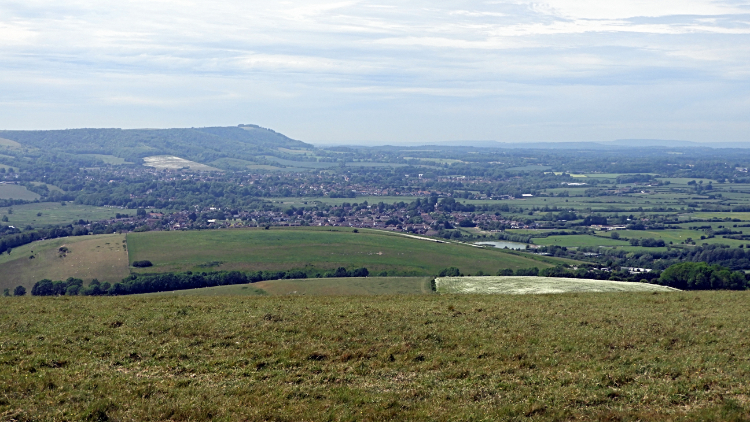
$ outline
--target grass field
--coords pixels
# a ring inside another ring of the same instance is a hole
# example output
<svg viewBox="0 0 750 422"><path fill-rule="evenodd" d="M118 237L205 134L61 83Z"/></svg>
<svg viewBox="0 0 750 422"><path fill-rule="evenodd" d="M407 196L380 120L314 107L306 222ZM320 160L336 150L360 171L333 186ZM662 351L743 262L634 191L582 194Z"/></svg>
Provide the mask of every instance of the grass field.
<svg viewBox="0 0 750 422"><path fill-rule="evenodd" d="M94 154L79 154L82 156L88 157L99 160L106 164L115 165L134 164L129 162L128 162L123 158L117 157L112 155Z"/></svg>
<svg viewBox="0 0 750 422"><path fill-rule="evenodd" d="M36 203L12 206L13 214L7 215L8 207L0 208L0 215L6 215L10 218L8 224L23 227L30 225L34 227L43 227L48 225L69 224L80 219L92 221L114 218L116 213L126 213L131 215L135 215L135 210L125 210L68 203L64 206L57 202L42 202ZM39 212L43 215L38 216Z"/></svg>
<svg viewBox="0 0 750 422"><path fill-rule="evenodd" d="M0 184L0 199L15 199L19 200L32 201L39 198L41 197L37 194L28 190L26 187L18 185L12 184Z"/></svg>
<svg viewBox="0 0 750 422"><path fill-rule="evenodd" d="M117 234L61 238L35 242L13 249L10 255L6 254L0 255L0 289L14 287L21 285L30 290L34 283L42 279L63 280L73 276L87 281L97 277L101 282L118 282L129 274L127 255L124 245L125 236ZM69 251L62 256L59 252L59 248L65 246Z"/></svg>
<svg viewBox="0 0 750 422"><path fill-rule="evenodd" d="M538 245L547 246L552 246L550 245L569 247L594 246L627 246L630 244L626 241L612 239L608 237L603 237L588 235L566 235L562 236L551 236L544 238L534 238L533 243Z"/></svg>
<svg viewBox="0 0 750 422"><path fill-rule="evenodd" d="M438 293L507 294L549 294L572 293L634 292L674 292L678 290L667 287L643 283L619 282L615 281L543 277L510 276L505 277L494 276L496 277L448 277L435 279Z"/></svg>
<svg viewBox="0 0 750 422"><path fill-rule="evenodd" d="M289 295L322 296L333 296L350 295L354 296L369 295L432 294L430 278L424 277L369 277L365 278L331 278L287 280L272 280L255 283L248 285L235 285L146 294L142 296L170 295L183 296L224 296L247 295L271 295L280 296Z"/></svg>
<svg viewBox="0 0 750 422"><path fill-rule="evenodd" d="M492 250L457 244L429 242L382 231L361 229L357 234L346 228L274 228L270 230L253 229L171 232L131 233L127 235L130 261L150 260L155 266L140 271L147 272L192 271L205 271L200 265L212 264L212 270L283 270L309 268L328 270L341 266L349 268L367 267L374 276L385 270L391 275L408 275L429 276L448 266L455 266L468 274L480 271L493 274L502 268L550 267L558 261L552 259L511 253L498 249Z"/></svg>
<svg viewBox="0 0 750 422"><path fill-rule="evenodd" d="M324 297L108 297L6 298L0 310L0 387L0 420L233 421L379 421L383 420L444 421L522 420L539 421L582 420L623 421L737 421L750 419L750 359L747 320L750 307L749 292L680 292L672 293L621 293L542 295L456 295Z"/></svg>

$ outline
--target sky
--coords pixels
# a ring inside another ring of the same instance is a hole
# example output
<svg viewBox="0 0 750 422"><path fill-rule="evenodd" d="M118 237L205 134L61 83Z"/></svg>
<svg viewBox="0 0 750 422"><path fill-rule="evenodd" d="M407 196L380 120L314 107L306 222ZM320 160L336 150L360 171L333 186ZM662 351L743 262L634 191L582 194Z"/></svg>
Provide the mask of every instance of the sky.
<svg viewBox="0 0 750 422"><path fill-rule="evenodd" d="M551 0L540 2L492 0L280 1L106 0L0 1L0 129L58 129L88 127L155 128L257 124L307 142L383 144L477 140L508 142L606 141L617 139L675 139L706 142L750 141L750 0Z"/></svg>

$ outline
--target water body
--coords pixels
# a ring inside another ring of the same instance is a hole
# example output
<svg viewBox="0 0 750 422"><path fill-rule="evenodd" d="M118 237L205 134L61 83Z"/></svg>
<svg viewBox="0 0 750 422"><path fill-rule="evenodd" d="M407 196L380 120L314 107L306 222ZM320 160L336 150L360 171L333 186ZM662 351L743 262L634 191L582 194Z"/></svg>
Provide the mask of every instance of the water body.
<svg viewBox="0 0 750 422"><path fill-rule="evenodd" d="M524 243L505 241L489 241L487 242L480 242L475 245L488 245L503 249L505 248L519 250L525 250L528 245Z"/></svg>

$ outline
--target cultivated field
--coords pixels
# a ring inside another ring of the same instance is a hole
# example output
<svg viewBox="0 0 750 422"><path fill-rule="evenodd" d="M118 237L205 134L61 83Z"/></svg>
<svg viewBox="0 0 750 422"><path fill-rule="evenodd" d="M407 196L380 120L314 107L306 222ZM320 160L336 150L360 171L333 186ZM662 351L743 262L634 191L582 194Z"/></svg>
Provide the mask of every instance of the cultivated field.
<svg viewBox="0 0 750 422"><path fill-rule="evenodd" d="M326 271L340 267L353 268L366 266L374 277L385 271L390 275L430 276L449 266L459 267L466 275L480 271L493 274L502 268L550 267L559 262L551 258L509 253L500 249L491 250L463 245L426 241L381 231L361 229L358 234L344 228L314 228L310 227L282 228L273 227L269 230L248 229L172 232L148 232L127 234L130 261L149 260L155 265L137 272L205 271L207 264L214 270L273 270L308 269Z"/></svg>
<svg viewBox="0 0 750 422"><path fill-rule="evenodd" d="M20 284L29 290L38 281L43 279L62 280L72 277L80 278L87 282L94 278L112 283L120 281L129 274L127 254L124 242L125 236L117 234L60 238L36 242L13 249L10 255L6 253L0 256L0 289L7 288L12 289ZM67 252L61 254L60 247L67 247Z"/></svg>
<svg viewBox="0 0 750 422"><path fill-rule="evenodd" d="M577 293L628 292L674 292L678 290L672 288L644 283L621 282L615 281L545 277L517 276L485 276L483 277L451 277L437 278L435 282L438 293L487 294L544 294Z"/></svg>
<svg viewBox="0 0 750 422"><path fill-rule="evenodd" d="M212 420L283 421L478 420L738 421L750 418L750 349L746 319L750 309L749 292L679 292L667 294L645 293L534 295L454 295L326 297L109 297L5 298L0 309L0 330L3 334L0 371L0 420L29 420L207 421Z"/></svg>
<svg viewBox="0 0 750 422"><path fill-rule="evenodd" d="M151 156L143 158L144 166L166 169L175 169L188 168L195 171L222 171L216 168L177 157L173 156Z"/></svg>

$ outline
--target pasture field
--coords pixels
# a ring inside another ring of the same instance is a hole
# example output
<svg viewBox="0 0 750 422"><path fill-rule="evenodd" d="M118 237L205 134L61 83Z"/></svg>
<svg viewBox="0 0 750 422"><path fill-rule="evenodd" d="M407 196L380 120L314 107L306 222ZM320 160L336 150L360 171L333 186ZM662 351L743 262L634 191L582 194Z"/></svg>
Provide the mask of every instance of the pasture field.
<svg viewBox="0 0 750 422"><path fill-rule="evenodd" d="M150 260L155 266L145 269L134 269L140 272L205 271L201 266L211 262L212 270L286 270L307 268L318 271L325 271L341 267L354 268L366 266L374 277L385 271L390 275L428 276L436 274L445 267L456 266L466 273L484 272L493 274L502 268L549 267L564 261L509 252L498 249L493 250L452 243L438 243L381 231L361 229L358 234L347 228L316 228L312 227L280 228L274 227L269 230L257 229L243 229L200 231L131 233L127 235L130 261Z"/></svg>
<svg viewBox="0 0 750 422"><path fill-rule="evenodd" d="M435 282L438 293L487 294L550 294L573 293L635 292L674 292L679 291L672 288L645 283L623 282L616 281L544 277L520 276L486 276L484 277L449 277L437 278Z"/></svg>
<svg viewBox="0 0 750 422"><path fill-rule="evenodd" d="M350 296L375 295L432 294L430 277L368 277L366 278L331 278L284 280L270 280L250 284L223 286L145 294L141 296L164 296L168 295L181 296L225 296L248 295L264 295L285 296L289 295L306 296Z"/></svg>
<svg viewBox="0 0 750 422"><path fill-rule="evenodd" d="M12 289L20 284L30 290L34 283L42 279L63 280L72 277L80 278L87 282L94 278L102 282L118 282L129 275L127 253L124 242L126 236L114 234L60 238L35 242L12 249L11 254L0 254L0 289L8 288ZM60 253L61 246L69 250L65 253Z"/></svg>
<svg viewBox="0 0 750 422"><path fill-rule="evenodd" d="M696 212L688 215L693 218L700 219L712 219L716 218L721 219L727 218L734 219L739 219L743 221L750 221L750 212Z"/></svg>
<svg viewBox="0 0 750 422"><path fill-rule="evenodd" d="M81 219L91 221L95 221L114 218L116 213L120 213L134 215L136 210L99 207L68 203L64 206L57 202L42 202L30 204L16 205L10 207L0 207L0 215L7 215L9 220L7 224L23 227L30 225L34 227L42 227L50 225L68 224ZM8 208L13 208L13 214L8 215ZM41 212L41 216L37 215Z"/></svg>
<svg viewBox="0 0 750 422"><path fill-rule="evenodd" d="M22 149L23 145L15 141L2 138L0 138L0 148L13 149Z"/></svg>
<svg viewBox="0 0 750 422"><path fill-rule="evenodd" d="M251 285L272 295L348 295L352 296L367 295L376 295L431 294L431 277L367 277L365 278L333 278L286 280L272 280L255 283Z"/></svg>
<svg viewBox="0 0 750 422"><path fill-rule="evenodd" d="M270 171L275 171L286 170L283 168L274 166L257 164L256 162L232 158L220 158L209 163L214 167L220 168L235 169L240 169Z"/></svg>
<svg viewBox="0 0 750 422"><path fill-rule="evenodd" d="M41 197L37 193L30 191L25 187L20 185L12 184L4 184L0 184L0 199L12 199L30 201L36 200Z"/></svg>
<svg viewBox="0 0 750 422"><path fill-rule="evenodd" d="M626 241L612 239L608 237L603 237L588 235L562 235L558 236L551 236L543 238L536 238L532 239L534 244L544 246L578 247L587 246L629 246L630 244Z"/></svg>
<svg viewBox="0 0 750 422"><path fill-rule="evenodd" d="M750 311L750 292L652 292L542 295L454 295L318 297L227 296L217 297L110 297L4 298L0 313L0 330L3 334L0 374L0 420L230 421L355 420L459 421L474 420L740 421L750 419L750 349L746 317Z"/></svg>
<svg viewBox="0 0 750 422"><path fill-rule="evenodd" d="M101 161L106 164L116 165L135 164L133 163L127 162L124 158L118 157L112 155L94 154L79 154L79 155L92 158Z"/></svg>

